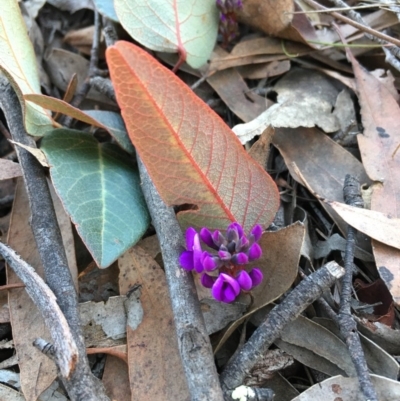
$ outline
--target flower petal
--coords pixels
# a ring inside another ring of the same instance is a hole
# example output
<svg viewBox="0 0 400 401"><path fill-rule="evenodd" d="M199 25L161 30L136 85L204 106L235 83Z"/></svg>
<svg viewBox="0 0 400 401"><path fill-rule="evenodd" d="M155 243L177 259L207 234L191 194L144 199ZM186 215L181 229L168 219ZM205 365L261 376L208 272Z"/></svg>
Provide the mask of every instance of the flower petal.
<svg viewBox="0 0 400 401"><path fill-rule="evenodd" d="M232 256L228 251L220 250L218 252L218 256L219 256L221 260L225 261L229 261L230 260Z"/></svg>
<svg viewBox="0 0 400 401"><path fill-rule="evenodd" d="M201 275L201 283L204 287L208 288L212 288L213 285L215 281L215 278L212 277L205 273Z"/></svg>
<svg viewBox="0 0 400 401"><path fill-rule="evenodd" d="M216 269L218 265L216 259L209 254L205 251L203 254L202 260L202 264L204 268L204 270L208 271L212 271Z"/></svg>
<svg viewBox="0 0 400 401"><path fill-rule="evenodd" d="M252 280L249 274L244 270L239 273L239 274L236 278L236 280L239 284L242 290L249 291L252 287Z"/></svg>
<svg viewBox="0 0 400 401"><path fill-rule="evenodd" d="M214 249L218 249L218 246L215 244L211 233L210 230L204 227L204 228L201 229L200 233L200 237L203 242L208 246Z"/></svg>
<svg viewBox="0 0 400 401"><path fill-rule="evenodd" d="M229 228L227 229L227 233L226 237L228 241L228 243L233 242L237 243L239 240L239 236L238 229L235 227L231 228Z"/></svg>
<svg viewBox="0 0 400 401"><path fill-rule="evenodd" d="M242 265L248 263L249 259L247 255L246 254L241 252L234 255L231 260L233 264L237 264Z"/></svg>
<svg viewBox="0 0 400 401"><path fill-rule="evenodd" d="M261 225L255 225L251 231L250 233L254 236L254 240L257 242L261 237L263 232Z"/></svg>
<svg viewBox="0 0 400 401"><path fill-rule="evenodd" d="M185 238L186 236L186 245L188 250L191 251L193 250L194 240L195 236L197 233L195 229L191 227L189 227L186 231Z"/></svg>
<svg viewBox="0 0 400 401"><path fill-rule="evenodd" d="M216 230L212 235L212 236L214 243L217 247L217 249L222 245L226 244L226 241L224 237L219 230Z"/></svg>
<svg viewBox="0 0 400 401"><path fill-rule="evenodd" d="M193 252L191 251L184 251L180 256L179 261L181 266L186 270L193 270L194 266L193 257Z"/></svg>
<svg viewBox="0 0 400 401"><path fill-rule="evenodd" d="M238 233L239 238L241 238L243 236L244 232L242 227L239 223L235 222L229 225L227 231L229 231L231 229L236 229L236 230Z"/></svg>
<svg viewBox="0 0 400 401"><path fill-rule="evenodd" d="M249 273L249 275L252 281L252 286L254 287L258 285L262 282L263 278L263 274L260 269L256 268L253 268Z"/></svg>
<svg viewBox="0 0 400 401"><path fill-rule="evenodd" d="M240 287L237 281L233 278L224 273L221 273L214 284L212 288L212 294L214 298L220 301L225 302L232 302L237 296L240 292Z"/></svg>
<svg viewBox="0 0 400 401"><path fill-rule="evenodd" d="M250 248L248 252L249 261L252 261L258 259L262 256L262 249L258 243L254 243Z"/></svg>

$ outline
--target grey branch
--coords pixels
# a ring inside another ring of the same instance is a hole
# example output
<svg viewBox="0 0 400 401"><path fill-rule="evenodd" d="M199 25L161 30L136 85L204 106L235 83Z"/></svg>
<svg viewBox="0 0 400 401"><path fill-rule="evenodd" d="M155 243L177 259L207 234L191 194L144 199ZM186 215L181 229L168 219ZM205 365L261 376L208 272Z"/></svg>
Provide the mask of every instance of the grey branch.
<svg viewBox="0 0 400 401"><path fill-rule="evenodd" d="M46 282L55 295L59 306L67 321L79 352L79 356L75 369L67 380L62 380L72 400L99 401L109 401L100 382L91 373L86 354L86 350L80 321L77 296L69 268L62 239L44 170L37 160L31 154L21 147L17 147L16 151L21 166L30 204L31 214L31 225L40 257L45 271ZM36 147L34 140L27 135L23 122L23 116L18 98L11 86L5 78L0 78L0 106L5 115L12 139L30 147Z"/></svg>
<svg viewBox="0 0 400 401"><path fill-rule="evenodd" d="M180 227L176 219L173 208L167 207L160 197L143 164L138 155L138 160L143 192L159 239L172 306L177 334L179 347L185 373L192 401L222 401L223 397L209 340L191 272L184 271L179 265L179 257L183 247L183 238Z"/></svg>
<svg viewBox="0 0 400 401"><path fill-rule="evenodd" d="M55 360L62 376L68 378L75 367L78 357L78 349L67 322L58 305L55 296L42 279L29 264L24 261L16 252L6 245L0 242L0 253L11 268L25 285L25 289L32 300L39 310L44 319L46 326L48 327L56 349Z"/></svg>
<svg viewBox="0 0 400 401"><path fill-rule="evenodd" d="M333 285L336 280L344 275L344 269L339 266L336 262L330 262L317 271L304 279L286 298L269 313L265 321L260 325L240 351L229 361L220 377L222 387L227 400L234 389L242 385L245 377L251 370L257 362L279 336L285 325L297 318L310 304L320 297L325 290Z"/></svg>

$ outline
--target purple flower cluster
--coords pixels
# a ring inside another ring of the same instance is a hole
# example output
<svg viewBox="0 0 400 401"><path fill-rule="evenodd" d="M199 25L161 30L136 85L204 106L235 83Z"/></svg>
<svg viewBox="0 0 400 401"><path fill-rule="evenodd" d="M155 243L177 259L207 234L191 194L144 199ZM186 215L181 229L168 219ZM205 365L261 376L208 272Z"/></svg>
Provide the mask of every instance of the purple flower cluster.
<svg viewBox="0 0 400 401"><path fill-rule="evenodd" d="M223 45L225 46L233 40L239 34L239 30L238 26L236 13L243 7L242 0L216 0L217 7L220 11L220 17L219 32L222 36L223 40Z"/></svg>
<svg viewBox="0 0 400 401"><path fill-rule="evenodd" d="M223 236L219 230L212 232L206 228L202 228L199 234L194 228L188 228L186 232L186 242L187 250L182 253L180 257L180 263L183 268L187 270L194 270L201 275L201 282L204 287L211 288L211 292L214 298L219 301L228 303L234 301L241 291L249 291L254 287L261 283L263 275L259 268L253 268L248 272L245 270L246 264L258 259L262 256L262 252L261 248L257 242L261 237L262 233L262 227L258 224L251 230L248 236L244 235L243 228L236 222L229 225L227 229L226 236ZM203 250L200 240L210 248L217 251L213 253Z"/></svg>

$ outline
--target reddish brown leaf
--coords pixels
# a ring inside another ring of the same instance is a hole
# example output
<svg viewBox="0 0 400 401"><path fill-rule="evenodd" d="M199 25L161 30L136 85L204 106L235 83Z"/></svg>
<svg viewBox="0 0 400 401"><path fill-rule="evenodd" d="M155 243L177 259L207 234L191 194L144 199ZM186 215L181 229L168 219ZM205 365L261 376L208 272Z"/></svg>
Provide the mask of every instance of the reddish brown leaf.
<svg viewBox="0 0 400 401"><path fill-rule="evenodd" d="M183 225L204 226L222 229L231 221L239 221L248 231L256 222L266 226L272 221L278 206L278 193L275 184L260 166L245 152L237 138L220 118L171 72L154 60L149 54L138 47L122 41L107 49L107 60L118 100L130 137L145 165L163 200L169 205L196 205L177 215Z"/></svg>

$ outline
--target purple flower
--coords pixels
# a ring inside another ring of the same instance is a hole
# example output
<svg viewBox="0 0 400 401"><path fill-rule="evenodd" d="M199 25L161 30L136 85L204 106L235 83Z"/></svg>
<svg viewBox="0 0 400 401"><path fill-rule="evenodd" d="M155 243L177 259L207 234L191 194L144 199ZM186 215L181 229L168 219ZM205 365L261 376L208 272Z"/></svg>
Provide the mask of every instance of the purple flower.
<svg viewBox="0 0 400 401"><path fill-rule="evenodd" d="M242 9L243 5L241 0L216 0L216 5L220 12L220 19L219 32L222 36L223 46L225 47L239 34L239 30L237 20L237 12Z"/></svg>
<svg viewBox="0 0 400 401"><path fill-rule="evenodd" d="M191 270L195 269L200 274L204 269L202 262L203 256L203 252L200 243L200 238L198 233L191 227L189 227L186 232L186 243L187 251L184 251L180 256L180 263L183 268L187 270Z"/></svg>
<svg viewBox="0 0 400 401"><path fill-rule="evenodd" d="M224 273L221 273L217 279L212 287L212 294L215 299L219 301L229 303L234 301L240 292L240 285L235 279Z"/></svg>
<svg viewBox="0 0 400 401"><path fill-rule="evenodd" d="M244 270L242 270L239 274L236 279L242 290L249 291L252 287L252 280L249 274Z"/></svg>
<svg viewBox="0 0 400 401"><path fill-rule="evenodd" d="M258 286L262 281L263 277L263 274L260 269L256 268L253 268L249 273L249 275L252 281L252 287Z"/></svg>
<svg viewBox="0 0 400 401"><path fill-rule="evenodd" d="M254 287L260 284L263 278L263 275L259 268L254 268L248 272L245 270L248 263L258 259L262 256L262 250L260 246L257 242L261 237L263 231L261 226L257 225L252 229L247 238L242 227L239 223L235 222L228 226L225 237L218 229L212 232L207 228L202 228L199 234L193 228L189 228L186 232L186 242L187 250L182 253L180 257L180 263L183 268L187 270L194 270L199 273L202 273L201 280L201 284L207 288L211 288L211 292L214 298L222 302L233 302L241 291L249 291ZM202 249L200 240L213 251L209 252Z"/></svg>

